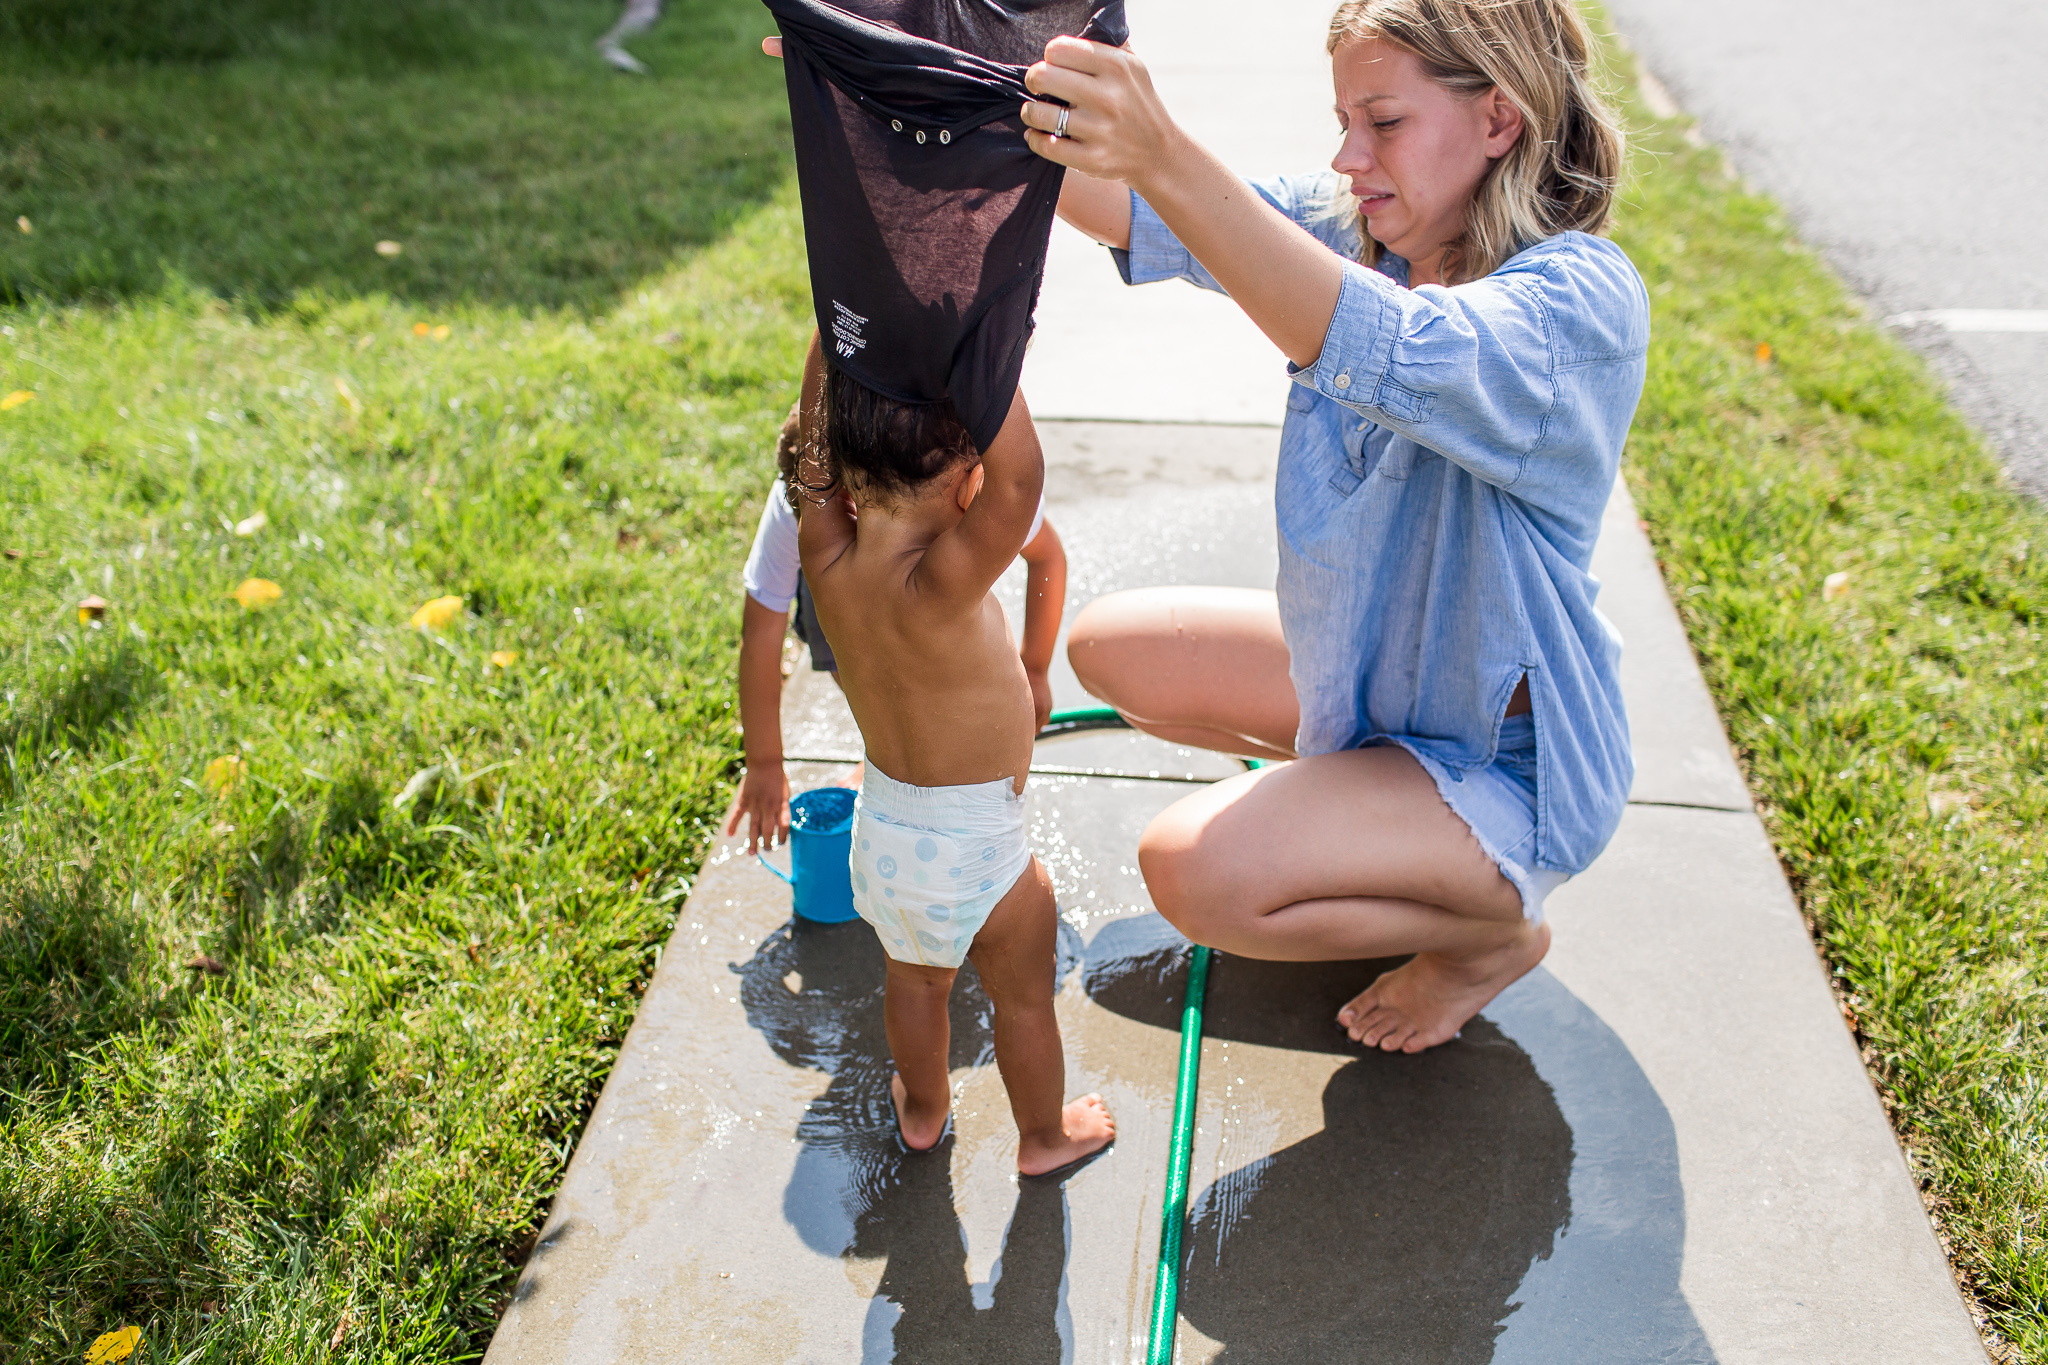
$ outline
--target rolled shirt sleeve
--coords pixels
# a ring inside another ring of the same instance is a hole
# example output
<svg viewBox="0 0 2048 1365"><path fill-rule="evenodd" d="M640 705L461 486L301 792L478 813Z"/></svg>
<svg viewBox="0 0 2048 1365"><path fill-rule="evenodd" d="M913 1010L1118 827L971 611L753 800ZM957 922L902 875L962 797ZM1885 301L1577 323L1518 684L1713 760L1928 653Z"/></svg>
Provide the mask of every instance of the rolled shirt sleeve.
<svg viewBox="0 0 2048 1365"><path fill-rule="evenodd" d="M1246 182L1268 204L1337 254L1355 260L1360 253L1356 214L1345 202L1341 181L1330 173L1269 177ZM1215 292L1225 292L1210 273L1189 253L1151 207L1135 191L1131 195L1131 235L1128 249L1109 248L1125 283L1134 285L1179 279Z"/></svg>
<svg viewBox="0 0 2048 1365"><path fill-rule="evenodd" d="M1486 482L1542 507L1582 498L1588 472L1581 457L1588 450L1618 448L1634 406L1612 401L1619 393L1640 391L1648 333L1648 300L1639 278L1620 250L1602 239L1565 233L1524 251L1495 274L1461 286L1408 289L1361 265L1348 266L1322 351L1312 366L1288 368L1294 381L1451 460Z"/></svg>
<svg viewBox="0 0 2048 1365"><path fill-rule="evenodd" d="M1137 193L1131 192L1131 229L1128 249L1108 248L1126 285L1136 285L1169 280L1183 280L1216 292L1224 292L1211 275L1199 265L1149 205Z"/></svg>

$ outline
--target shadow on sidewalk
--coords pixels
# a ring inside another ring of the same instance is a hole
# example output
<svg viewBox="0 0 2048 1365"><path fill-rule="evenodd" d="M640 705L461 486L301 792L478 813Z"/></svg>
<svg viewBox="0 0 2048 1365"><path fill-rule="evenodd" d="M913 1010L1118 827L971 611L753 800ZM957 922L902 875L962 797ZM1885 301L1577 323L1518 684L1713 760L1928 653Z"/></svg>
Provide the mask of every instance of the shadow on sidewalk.
<svg viewBox="0 0 2048 1365"><path fill-rule="evenodd" d="M910 1154L897 1137L889 1090L892 1071L883 1020L884 953L871 927L855 921L831 927L794 922L767 938L740 971L745 1016L785 1063L826 1073L832 1081L800 1121L796 1136L802 1146L783 1202L783 1214L813 1250L852 1259L885 1261L864 1330L863 1361L916 1363L971 1360L996 1365L1058 1365L1064 1354L1062 1289L1068 1241L1068 1210L1062 1185L1020 1180L1017 1203L987 1285L970 1283L966 1242L955 1205L950 1134L933 1153ZM992 1065L992 1008L971 965L962 968L951 999L951 1068ZM1070 930L1063 932L1061 978L1071 966L1077 942Z"/></svg>
<svg viewBox="0 0 2048 1365"><path fill-rule="evenodd" d="M1452 1043L1411 1057L1363 1050L1334 1026L1336 1009L1395 962L1271 963L1218 955L1205 1004L1205 1038L1285 1051L1349 1055L1322 1089L1322 1131L1228 1171L1192 1200L1181 1308L1186 1322L1224 1347L1217 1362L1374 1361L1713 1361L1713 1355L1678 1288L1685 1222L1670 1116L1612 1033L1540 970L1527 988L1547 1013L1537 1027L1559 1035L1578 1057L1568 1084L1598 1089L1607 1106L1591 1151L1576 1148L1560 1099L1521 1042L1482 1014ZM1089 945L1085 985L1095 1002L1138 1021L1178 1029L1188 946L1163 920L1151 915L1111 922ZM1204 1076L1202 1122L1258 1131L1263 1109L1290 1101L1259 1084L1260 1054L1232 1051L1227 1076ZM1586 1200L1583 1235L1574 1238L1575 1199Z"/></svg>

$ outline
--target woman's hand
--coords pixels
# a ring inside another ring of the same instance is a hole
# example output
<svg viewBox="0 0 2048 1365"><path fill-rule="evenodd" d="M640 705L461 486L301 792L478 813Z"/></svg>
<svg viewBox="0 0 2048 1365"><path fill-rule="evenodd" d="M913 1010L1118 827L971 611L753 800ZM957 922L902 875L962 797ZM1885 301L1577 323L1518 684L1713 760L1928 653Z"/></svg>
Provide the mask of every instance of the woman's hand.
<svg viewBox="0 0 2048 1365"><path fill-rule="evenodd" d="M1035 100L1022 106L1028 141L1036 153L1101 180L1121 180L1137 193L1250 318L1296 366L1307 367L1317 361L1343 284L1343 261L1285 217L1175 124L1160 100L1141 61L1126 50L1062 36L1047 44L1046 59L1026 71L1027 89L1066 101L1070 109ZM1066 136L1054 138L1062 111L1067 114ZM1099 225L1083 224L1083 230L1108 241ZM1077 197L1075 212L1088 209Z"/></svg>
<svg viewBox="0 0 2048 1365"><path fill-rule="evenodd" d="M1157 95L1143 62L1128 50L1072 37L1057 37L1047 44L1045 59L1028 69L1024 83L1033 93L1063 100L1068 107L1041 101L1027 102L1021 109L1028 143L1036 153L1098 179L1121 181L1144 194L1147 181L1170 172L1169 166L1187 141ZM1054 137L1063 113L1068 117L1064 136Z"/></svg>

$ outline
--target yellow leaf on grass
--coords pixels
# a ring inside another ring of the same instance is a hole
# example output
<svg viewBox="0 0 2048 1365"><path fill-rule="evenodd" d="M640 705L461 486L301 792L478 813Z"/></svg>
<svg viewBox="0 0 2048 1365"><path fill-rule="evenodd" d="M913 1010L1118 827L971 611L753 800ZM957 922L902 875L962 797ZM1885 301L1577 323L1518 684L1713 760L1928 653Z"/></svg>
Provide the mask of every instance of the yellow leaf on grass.
<svg viewBox="0 0 2048 1365"><path fill-rule="evenodd" d="M402 254L403 248L402 244L394 240L378 240L374 249L378 255L388 258L396 257Z"/></svg>
<svg viewBox="0 0 2048 1365"><path fill-rule="evenodd" d="M89 1349L86 1358L87 1365L108 1365L128 1359L133 1353L140 1342L142 1334L140 1327L130 1325L114 1331L106 1333L97 1338Z"/></svg>
<svg viewBox="0 0 2048 1365"><path fill-rule="evenodd" d="M274 604L284 595L281 586L270 580L258 578L245 579L230 595L246 610L257 611Z"/></svg>
<svg viewBox="0 0 2048 1365"><path fill-rule="evenodd" d="M23 215L17 217L16 221L18 230L25 235L32 235L35 230L31 221L27 216Z"/></svg>
<svg viewBox="0 0 2048 1365"><path fill-rule="evenodd" d="M1847 595L1850 587L1850 574L1846 571L1837 571L1826 576L1823 582L1823 599L1827 601L1835 600Z"/></svg>
<svg viewBox="0 0 2048 1365"><path fill-rule="evenodd" d="M226 755L210 761L203 770L202 781L207 790L217 795L224 794L239 784L246 772L246 766L241 758L235 755Z"/></svg>
<svg viewBox="0 0 2048 1365"><path fill-rule="evenodd" d="M428 323L422 322L413 324L412 331L414 335L424 337L430 334L431 329Z"/></svg>
<svg viewBox="0 0 2048 1365"><path fill-rule="evenodd" d="M85 624L103 619L109 605L108 601L96 595L90 595L79 602L77 609L80 623Z"/></svg>
<svg viewBox="0 0 2048 1365"><path fill-rule="evenodd" d="M361 403L344 377L337 376L334 381L334 386L337 393L353 413L361 413ZM372 338L366 335L358 344L358 350Z"/></svg>
<svg viewBox="0 0 2048 1365"><path fill-rule="evenodd" d="M450 326L446 324L436 326L432 330L432 335L435 340L447 340L451 334L451 330Z"/></svg>
<svg viewBox="0 0 2048 1365"><path fill-rule="evenodd" d="M418 608L411 618L411 625L420 629L446 629L458 619L462 612L464 599L460 596L443 596L427 602Z"/></svg>
<svg viewBox="0 0 2048 1365"><path fill-rule="evenodd" d="M25 390L19 390L8 393L5 397L0 397L0 411L10 410L28 403L34 401L37 395L33 391Z"/></svg>
<svg viewBox="0 0 2048 1365"><path fill-rule="evenodd" d="M498 650L491 653L489 660L491 666L502 669L509 669L517 660L519 656L517 651L507 650Z"/></svg>

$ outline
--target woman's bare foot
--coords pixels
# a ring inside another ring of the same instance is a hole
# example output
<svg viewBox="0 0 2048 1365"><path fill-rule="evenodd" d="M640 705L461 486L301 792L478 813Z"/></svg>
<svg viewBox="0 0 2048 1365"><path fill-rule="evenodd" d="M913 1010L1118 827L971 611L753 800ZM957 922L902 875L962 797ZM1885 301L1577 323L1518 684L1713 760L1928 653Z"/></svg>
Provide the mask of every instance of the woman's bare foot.
<svg viewBox="0 0 2048 1365"><path fill-rule="evenodd" d="M948 1107L943 1104L930 1113L921 1108L913 1112L901 1075L893 1075L891 1081L891 1093L902 1140L914 1152L927 1152L937 1145L944 1135L948 1118Z"/></svg>
<svg viewBox="0 0 2048 1365"><path fill-rule="evenodd" d="M1115 1139L1115 1122L1098 1094L1090 1094L1065 1104L1062 1113L1062 1132L1059 1138L1051 1142L1026 1138L1020 1141L1018 1168L1021 1174L1031 1176L1046 1174L1100 1152Z"/></svg>
<svg viewBox="0 0 2048 1365"><path fill-rule="evenodd" d="M1503 945L1456 959L1433 953L1420 953L1403 966L1385 974L1338 1012L1338 1021L1353 1040L1387 1051L1418 1052L1450 1040L1472 1016L1544 958L1551 940L1547 924L1524 924Z"/></svg>

